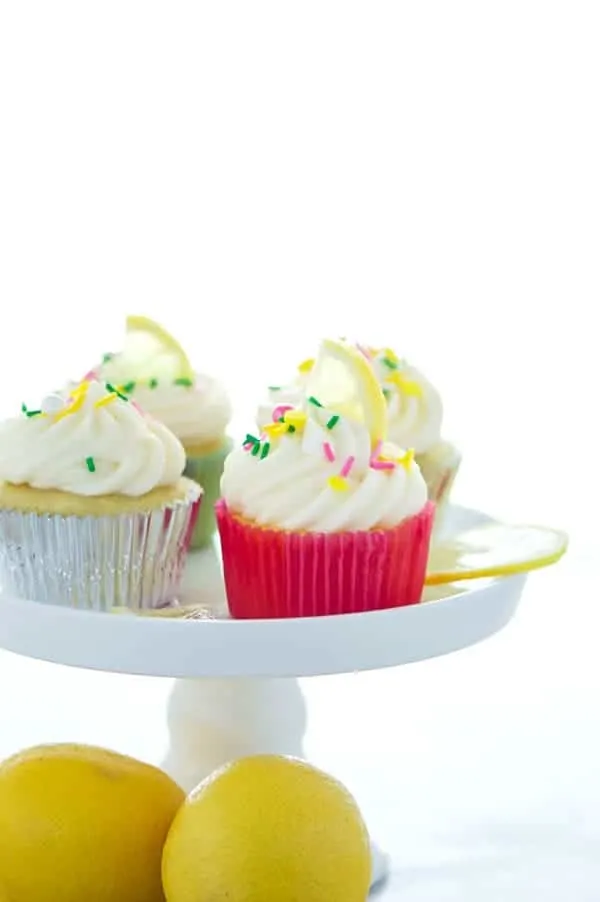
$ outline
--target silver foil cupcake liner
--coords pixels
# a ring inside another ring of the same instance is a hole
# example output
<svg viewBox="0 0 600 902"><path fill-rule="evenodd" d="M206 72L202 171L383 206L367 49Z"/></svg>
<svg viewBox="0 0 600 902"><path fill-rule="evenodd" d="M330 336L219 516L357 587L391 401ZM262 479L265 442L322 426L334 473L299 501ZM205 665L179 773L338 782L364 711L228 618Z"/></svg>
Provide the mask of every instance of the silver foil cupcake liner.
<svg viewBox="0 0 600 902"><path fill-rule="evenodd" d="M82 609L108 611L116 607L138 610L161 607L172 603L177 593L201 501L201 488L190 488L186 498L161 508L142 513L130 513L111 516L64 516L56 514L45 515L14 510L0 510L0 584L3 590L18 598Z"/></svg>

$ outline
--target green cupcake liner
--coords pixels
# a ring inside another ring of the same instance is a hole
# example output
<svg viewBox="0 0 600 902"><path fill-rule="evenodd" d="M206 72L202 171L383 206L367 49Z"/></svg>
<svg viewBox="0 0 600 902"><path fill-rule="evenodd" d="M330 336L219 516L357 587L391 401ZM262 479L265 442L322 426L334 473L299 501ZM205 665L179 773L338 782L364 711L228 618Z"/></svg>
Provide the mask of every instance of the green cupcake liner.
<svg viewBox="0 0 600 902"><path fill-rule="evenodd" d="M224 462L234 443L227 437L223 443L216 451L203 455L187 458L184 475L198 482L204 490L197 522L191 538L190 548L196 550L209 544L216 529L214 506L220 495L220 482L223 471Z"/></svg>

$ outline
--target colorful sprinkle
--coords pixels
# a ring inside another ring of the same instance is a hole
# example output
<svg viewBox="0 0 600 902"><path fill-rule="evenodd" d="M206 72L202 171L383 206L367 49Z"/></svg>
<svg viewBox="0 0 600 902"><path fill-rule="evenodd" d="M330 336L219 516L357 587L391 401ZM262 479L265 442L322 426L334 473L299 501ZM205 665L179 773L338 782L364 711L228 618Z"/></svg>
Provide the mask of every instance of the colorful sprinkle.
<svg viewBox="0 0 600 902"><path fill-rule="evenodd" d="M383 364L392 370L397 370L398 366L398 364L387 356L384 356L382 359Z"/></svg>
<svg viewBox="0 0 600 902"><path fill-rule="evenodd" d="M281 390L281 386L268 386L268 391L271 392L277 392Z"/></svg>
<svg viewBox="0 0 600 902"><path fill-rule="evenodd" d="M396 371L387 377L386 381L391 382L397 387L399 391L408 396L413 396L418 397L422 395L422 389L419 383L404 376L399 372Z"/></svg>
<svg viewBox="0 0 600 902"><path fill-rule="evenodd" d="M152 389L156 388L159 384L157 378L153 378L149 380L148 384L150 389Z"/></svg>
<svg viewBox="0 0 600 902"><path fill-rule="evenodd" d="M375 470L391 470L395 469L395 465L393 462L379 459L375 460L371 460L370 467Z"/></svg>
<svg viewBox="0 0 600 902"><path fill-rule="evenodd" d="M370 462L371 462L379 457L383 444L383 440L378 440L373 448L371 455Z"/></svg>
<svg viewBox="0 0 600 902"><path fill-rule="evenodd" d="M131 399L130 403L131 405L140 415L145 416L145 414L143 410L137 402Z"/></svg>
<svg viewBox="0 0 600 902"><path fill-rule="evenodd" d="M106 406L111 403L117 400L117 396L116 393L110 393L105 396L94 403L94 408L100 408Z"/></svg>
<svg viewBox="0 0 600 902"><path fill-rule="evenodd" d="M98 381L97 380L97 373L94 369L90 369L84 376L82 380L82 382ZM105 362L107 361L102 361Z"/></svg>
<svg viewBox="0 0 600 902"><path fill-rule="evenodd" d="M111 384L106 382L105 386L107 391L113 393L122 400L128 402L129 398L122 392Z"/></svg>
<svg viewBox="0 0 600 902"><path fill-rule="evenodd" d="M83 382L72 391L69 405L65 407L53 416L56 423L65 417L73 414L80 410L86 399L86 397L89 386L89 382Z"/></svg>
<svg viewBox="0 0 600 902"><path fill-rule="evenodd" d="M90 473L95 473L96 469L95 463L93 457L87 457L85 461L86 463L87 468Z"/></svg>
<svg viewBox="0 0 600 902"><path fill-rule="evenodd" d="M390 398L392 393L391 392L389 389L383 388L382 391L385 398L387 401Z"/></svg>
<svg viewBox="0 0 600 902"><path fill-rule="evenodd" d="M257 441L254 445L251 452L252 456L257 456L259 453L261 449L261 445L260 441Z"/></svg>
<svg viewBox="0 0 600 902"><path fill-rule="evenodd" d="M246 437L244 441L244 445L253 445L260 442L260 439L256 437L251 434L246 434Z"/></svg>
<svg viewBox="0 0 600 902"><path fill-rule="evenodd" d="M360 344L357 343L356 346L357 350L370 362L371 362L371 357L368 351L365 347Z"/></svg>
<svg viewBox="0 0 600 902"><path fill-rule="evenodd" d="M291 434L296 432L296 428L294 425L290 424L287 427L287 432Z"/></svg>
<svg viewBox="0 0 600 902"><path fill-rule="evenodd" d="M25 415L29 418L36 417L43 415L43 411L41 410L27 410Z"/></svg>
<svg viewBox="0 0 600 902"><path fill-rule="evenodd" d="M301 429L305 426L307 419L307 415L304 411L298 410L293 410L286 413L284 417L284 422L288 425L292 425L296 427L296 429Z"/></svg>
<svg viewBox="0 0 600 902"><path fill-rule="evenodd" d="M403 456L397 459L397 463L402 466L407 470L409 469L414 460L415 454L414 449L408 449Z"/></svg>
<svg viewBox="0 0 600 902"><path fill-rule="evenodd" d="M102 363L105 364L112 360L114 355L111 353L104 353L102 357Z"/></svg>
<svg viewBox="0 0 600 902"><path fill-rule="evenodd" d="M323 407L323 406L319 400L313 396L308 397L308 402L313 405L320 408Z"/></svg>
<svg viewBox="0 0 600 902"><path fill-rule="evenodd" d="M25 403L22 403L21 406L21 410L23 413L27 413L27 407Z"/></svg>
<svg viewBox="0 0 600 902"><path fill-rule="evenodd" d="M263 445L260 454L260 459L263 460L268 456L270 449L270 444L267 440Z"/></svg>
<svg viewBox="0 0 600 902"><path fill-rule="evenodd" d="M311 371L314 365L314 358L309 358L304 361L298 366L298 370L301 374L305 374Z"/></svg>
<svg viewBox="0 0 600 902"><path fill-rule="evenodd" d="M281 422L274 423L268 424L263 427L263 432L267 435L272 438L280 436L284 434L289 430L286 424Z"/></svg>
<svg viewBox="0 0 600 902"><path fill-rule="evenodd" d="M135 381L129 381L120 387L124 393L129 394L133 393L136 384Z"/></svg>
<svg viewBox="0 0 600 902"><path fill-rule="evenodd" d="M337 415L333 415L327 422L326 424L326 428L330 430L334 428L339 421L341 416Z"/></svg>
<svg viewBox="0 0 600 902"><path fill-rule="evenodd" d="M334 475L328 479L328 483L329 487L336 491L344 491L348 489L348 483L342 476L338 475Z"/></svg>
<svg viewBox="0 0 600 902"><path fill-rule="evenodd" d="M174 380L174 384L177 385L187 387L192 387L194 383L192 379L186 377L182 377Z"/></svg>
<svg viewBox="0 0 600 902"><path fill-rule="evenodd" d="M329 462L335 462L335 454L333 448L329 442L323 442L323 449L325 456Z"/></svg>
<svg viewBox="0 0 600 902"><path fill-rule="evenodd" d="M345 479L350 473L353 466L355 462L355 456L349 456L344 463L340 472L340 476Z"/></svg>
<svg viewBox="0 0 600 902"><path fill-rule="evenodd" d="M282 404L275 407L272 413L272 418L273 422L283 421L284 415L287 411L294 410L293 405Z"/></svg>

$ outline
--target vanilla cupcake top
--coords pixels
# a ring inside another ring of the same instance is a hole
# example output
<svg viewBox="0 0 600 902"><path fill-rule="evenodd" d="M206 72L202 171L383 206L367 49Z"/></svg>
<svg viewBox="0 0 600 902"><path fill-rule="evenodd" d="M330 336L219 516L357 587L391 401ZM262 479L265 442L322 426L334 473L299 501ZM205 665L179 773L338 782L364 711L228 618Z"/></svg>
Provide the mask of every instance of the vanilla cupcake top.
<svg viewBox="0 0 600 902"><path fill-rule="evenodd" d="M417 454L429 451L440 442L443 413L443 408L440 394L418 369L399 357L390 348L380 349L356 345L357 349L370 361L383 392L388 407L388 435L390 440L401 447L412 448ZM310 359L300 364L295 380L288 384L269 387L266 401L258 407L257 421L259 425L267 418L269 409L278 404L300 405L314 360Z"/></svg>
<svg viewBox="0 0 600 902"><path fill-rule="evenodd" d="M142 412L138 406L111 384L92 380L83 382L70 390L70 394L54 394L45 399L37 410L23 405L20 415L0 423L0 482L61 491L84 496L99 496L113 494L139 497L158 487L176 485L185 467L185 452L179 440L164 425Z"/></svg>
<svg viewBox="0 0 600 902"><path fill-rule="evenodd" d="M427 502L427 487L412 453L380 440L374 444L365 425L321 405L317 398L309 397L298 407L278 404L271 412L270 422L263 425L259 436L247 435L243 447L233 451L226 460L221 485L222 496L233 512L258 524L285 530L331 532L392 527L420 511Z"/></svg>
<svg viewBox="0 0 600 902"><path fill-rule="evenodd" d="M152 376L146 371L136 379L131 379L131 373L117 355L105 355L103 363L94 373L98 378L107 379L118 387L121 392L133 398L142 409L165 425L186 445L209 444L222 438L232 415L231 404L225 390L219 381L204 374L196 373L191 377L182 377L174 379Z"/></svg>

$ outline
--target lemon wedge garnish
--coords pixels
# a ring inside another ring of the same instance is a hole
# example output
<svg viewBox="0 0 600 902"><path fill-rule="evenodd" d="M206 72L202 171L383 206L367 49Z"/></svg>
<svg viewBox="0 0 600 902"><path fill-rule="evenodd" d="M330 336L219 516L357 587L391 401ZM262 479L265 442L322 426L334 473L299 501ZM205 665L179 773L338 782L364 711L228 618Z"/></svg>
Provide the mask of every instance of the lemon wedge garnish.
<svg viewBox="0 0 600 902"><path fill-rule="evenodd" d="M115 381L133 380L141 382L155 379L159 381L194 380L194 371L187 356L175 338L161 325L148 317L136 315L129 315L126 320L126 328L125 343L122 351L105 363L105 374Z"/></svg>
<svg viewBox="0 0 600 902"><path fill-rule="evenodd" d="M492 523L465 531L452 538L447 542L432 548L428 565L426 584L430 586L458 581L488 577L496 577L526 572L555 564L565 553L568 546L568 537L564 532L546 527Z"/></svg>
<svg viewBox="0 0 600 902"><path fill-rule="evenodd" d="M308 376L306 391L308 397L313 398L324 407L349 419L363 423L368 430L373 447L380 441L385 441L387 434L387 404L379 383L370 363L358 349L349 343L339 340L327 339L322 342L318 355Z"/></svg>

